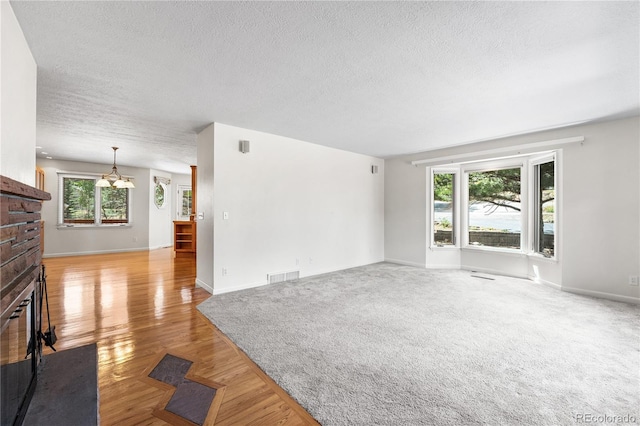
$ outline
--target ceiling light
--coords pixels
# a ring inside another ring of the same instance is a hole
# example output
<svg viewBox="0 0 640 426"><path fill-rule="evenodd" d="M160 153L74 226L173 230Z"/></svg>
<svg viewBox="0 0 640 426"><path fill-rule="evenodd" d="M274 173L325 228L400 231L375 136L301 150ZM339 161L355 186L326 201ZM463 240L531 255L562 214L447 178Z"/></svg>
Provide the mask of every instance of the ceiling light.
<svg viewBox="0 0 640 426"><path fill-rule="evenodd" d="M96 182L96 187L110 187L112 186L116 188L136 188L128 177L125 181L120 174L117 169L116 162L116 152L119 147L112 147L114 154L114 158L113 162L112 171L108 174L102 175L101 179Z"/></svg>

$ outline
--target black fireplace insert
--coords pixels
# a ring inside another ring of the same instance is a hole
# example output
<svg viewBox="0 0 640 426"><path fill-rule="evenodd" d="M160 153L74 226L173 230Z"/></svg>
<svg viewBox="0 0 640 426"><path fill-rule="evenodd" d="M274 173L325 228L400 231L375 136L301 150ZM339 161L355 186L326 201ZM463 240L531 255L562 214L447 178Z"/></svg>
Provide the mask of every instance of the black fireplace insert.
<svg viewBox="0 0 640 426"><path fill-rule="evenodd" d="M36 385L37 377L37 358L36 321L36 284L32 283L14 300L2 314L1 318L0 349L0 398L1 426L21 425L25 415Z"/></svg>

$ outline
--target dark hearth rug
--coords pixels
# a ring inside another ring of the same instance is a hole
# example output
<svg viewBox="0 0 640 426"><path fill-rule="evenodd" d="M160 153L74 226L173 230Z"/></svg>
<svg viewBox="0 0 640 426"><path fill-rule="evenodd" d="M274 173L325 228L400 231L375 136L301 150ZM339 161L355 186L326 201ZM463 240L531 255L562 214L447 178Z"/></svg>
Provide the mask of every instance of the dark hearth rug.
<svg viewBox="0 0 640 426"><path fill-rule="evenodd" d="M198 425L203 425L205 421L210 408L216 393L216 389L201 383L190 380L185 377L193 362L170 354L166 354L148 376L152 378L175 387L175 391L164 409Z"/></svg>
<svg viewBox="0 0 640 426"><path fill-rule="evenodd" d="M98 387L97 364L97 347L95 343L81 347L57 352L43 357L38 374L38 382L23 424L28 425L66 426L70 425L79 426L98 425Z"/></svg>

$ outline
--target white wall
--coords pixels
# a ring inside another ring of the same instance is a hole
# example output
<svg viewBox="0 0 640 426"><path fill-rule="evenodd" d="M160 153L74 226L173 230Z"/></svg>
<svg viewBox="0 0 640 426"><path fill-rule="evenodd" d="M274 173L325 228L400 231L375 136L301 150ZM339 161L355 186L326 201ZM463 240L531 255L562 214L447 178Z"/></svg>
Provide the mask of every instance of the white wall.
<svg viewBox="0 0 640 426"><path fill-rule="evenodd" d="M515 147L524 144L584 135L586 142L563 147L561 155L561 202L560 206L558 262L510 254L467 250L453 251L460 260L459 266L466 269L479 269L520 276L534 277L533 267L537 266L540 280L562 287L565 290L626 301L639 302L640 288L628 285L628 275L640 275L640 170L638 160L640 153L640 126L638 117L577 126L491 141L386 160L385 241L385 256L388 260L419 264L423 262L428 267L441 267L443 252L430 249L427 223L428 197L427 173L424 167L410 165L411 160L466 154L502 147Z"/></svg>
<svg viewBox="0 0 640 426"><path fill-rule="evenodd" d="M640 165L638 161L640 146L640 119L635 117L630 119L614 121L591 126L584 126L581 130L587 140L583 147L576 146L565 149L564 190L564 225L565 229L562 282L563 288L594 294L600 292L636 298L640 297L639 287L628 286L628 275L640 275L640 199L638 195L640 184Z"/></svg>
<svg viewBox="0 0 640 426"><path fill-rule="evenodd" d="M18 22L8 1L1 1L0 6L0 65L0 128L0 174L29 185L35 185L36 111L37 67Z"/></svg>
<svg viewBox="0 0 640 426"><path fill-rule="evenodd" d="M385 160L385 199L384 203L385 231L385 258L389 261L425 267L427 246L425 240L428 230L426 219L427 193L427 182L425 168L411 166L409 157Z"/></svg>
<svg viewBox="0 0 640 426"><path fill-rule="evenodd" d="M266 284L267 274L288 271L299 270L302 277L378 262L384 260L384 169L382 160L372 157L338 150L283 137L215 123L214 128L214 143L213 211L208 210L212 204L202 201L205 189L198 187L198 211L204 211L206 217L213 218L213 257L206 258L201 250L202 245L210 246L211 235L202 235L200 227L198 234L198 276L201 277L200 264L213 262L213 290L217 293ZM238 142L243 139L249 140L251 145L250 154L239 153ZM199 137L198 168L199 177L205 178L201 154ZM379 165L379 174L371 174L371 165ZM228 221L223 218L223 212L228 212Z"/></svg>
<svg viewBox="0 0 640 426"><path fill-rule="evenodd" d="M197 267L196 284L212 293L214 282L214 222L213 218L214 206L214 134L215 124L211 124L197 135L197 172L196 211L205 214L202 220L196 216L197 224L197 254L196 261Z"/></svg>
<svg viewBox="0 0 640 426"><path fill-rule="evenodd" d="M103 173L110 170L113 165L54 160L38 159L38 164L45 172L45 191L50 193L52 197L51 201L44 202L42 210L42 219L45 223L45 244L44 257L48 257L142 250L147 250L149 246L149 194L151 190L149 177L150 173L149 169L145 169L126 167L119 167L119 172L127 176L132 176L136 187L133 191L132 214L132 225L125 227L86 227L58 228L58 201L59 197L58 182L58 172Z"/></svg>
<svg viewBox="0 0 640 426"><path fill-rule="evenodd" d="M165 197L166 201L164 207L158 208L155 204L155 186L154 177L157 176L166 178L170 180L172 179L171 173L152 169L150 169L148 178L149 180L149 204L148 208L149 214L148 220L149 232L149 249L155 249L174 245L173 244L172 204L176 204L173 200L175 197L174 192L175 184L172 180L170 184L166 186Z"/></svg>

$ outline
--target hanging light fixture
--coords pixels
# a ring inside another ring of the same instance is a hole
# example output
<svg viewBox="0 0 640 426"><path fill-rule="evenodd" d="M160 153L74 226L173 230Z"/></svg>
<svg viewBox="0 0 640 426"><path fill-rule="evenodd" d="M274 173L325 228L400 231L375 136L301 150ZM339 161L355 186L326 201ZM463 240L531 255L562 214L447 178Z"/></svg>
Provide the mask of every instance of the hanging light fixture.
<svg viewBox="0 0 640 426"><path fill-rule="evenodd" d="M96 187L108 187L112 186L116 188L135 188L133 183L128 177L125 181L120 174L117 169L116 162L116 152L118 149L118 147L112 147L114 154L114 158L113 162L112 171L108 174L102 175L101 179L96 182Z"/></svg>

